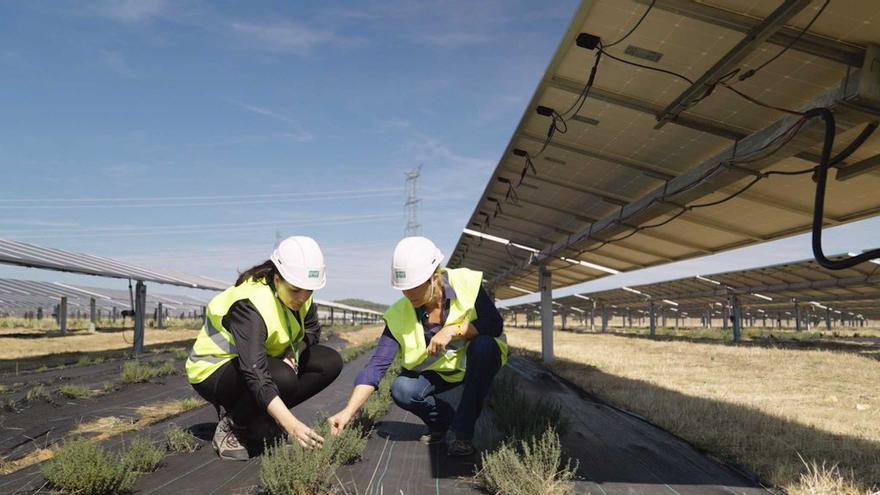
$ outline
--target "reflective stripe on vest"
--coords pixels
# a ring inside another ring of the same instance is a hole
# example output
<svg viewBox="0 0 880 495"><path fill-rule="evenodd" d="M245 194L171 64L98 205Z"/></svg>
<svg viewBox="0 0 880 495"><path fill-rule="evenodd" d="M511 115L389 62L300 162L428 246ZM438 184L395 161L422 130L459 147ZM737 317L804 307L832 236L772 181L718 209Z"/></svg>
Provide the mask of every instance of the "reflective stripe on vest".
<svg viewBox="0 0 880 495"><path fill-rule="evenodd" d="M206 317L203 329L210 340L214 344L225 354L237 354L237 348L233 340L227 340L225 336L215 327L210 319ZM212 364L222 363L230 359L229 357L217 357L212 354L204 355L197 354L194 346L189 355L189 360L194 362L201 361Z"/></svg>
<svg viewBox="0 0 880 495"><path fill-rule="evenodd" d="M458 382L463 380L466 367L466 352L468 342L461 339L453 340L447 348L446 352L433 357L427 353L427 345L422 324L417 319L415 309L407 298L402 298L386 311L384 318L389 330L400 345L402 356L402 364L405 369L420 372L429 370L437 372L446 382ZM451 301L449 311L444 326L459 324L476 320L477 316L474 305L482 282L482 273L464 268L443 270L457 297ZM507 347L506 340L500 338L496 340L501 352L502 364L507 362Z"/></svg>
<svg viewBox="0 0 880 495"><path fill-rule="evenodd" d="M299 310L299 319L293 317L289 309L282 304L269 286L264 283L248 280L240 285L231 287L214 297L207 306L205 322L194 344L186 364L187 377L190 383L200 383L225 363L238 356L237 349L231 332L222 326L223 318L235 302L246 299L253 305L266 325L267 331L265 346L267 357L282 357L289 348L296 351L304 336L300 323L311 307L312 299L308 299Z"/></svg>

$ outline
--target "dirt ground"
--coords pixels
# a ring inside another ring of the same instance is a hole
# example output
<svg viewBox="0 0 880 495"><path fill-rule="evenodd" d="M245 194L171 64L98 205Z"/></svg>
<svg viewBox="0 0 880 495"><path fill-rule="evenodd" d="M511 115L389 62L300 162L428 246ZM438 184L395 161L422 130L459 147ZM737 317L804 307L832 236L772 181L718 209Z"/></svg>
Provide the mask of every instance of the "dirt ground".
<svg viewBox="0 0 880 495"><path fill-rule="evenodd" d="M647 339L643 337L555 332L555 371L589 392L636 413L704 449L748 467L776 486L793 487L804 469L804 461L837 465L865 487L880 484L880 395L876 390L880 379L880 361L849 352L808 349L777 348L772 342L765 346ZM540 351L540 332L509 327L505 331L512 346L529 351Z"/></svg>

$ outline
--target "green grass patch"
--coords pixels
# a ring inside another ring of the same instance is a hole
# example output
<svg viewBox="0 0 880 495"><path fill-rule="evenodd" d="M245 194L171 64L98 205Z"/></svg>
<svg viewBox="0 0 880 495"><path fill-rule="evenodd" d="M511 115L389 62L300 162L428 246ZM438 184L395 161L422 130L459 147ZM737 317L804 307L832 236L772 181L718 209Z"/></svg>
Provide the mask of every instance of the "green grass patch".
<svg viewBox="0 0 880 495"><path fill-rule="evenodd" d="M565 495L573 492L573 485L577 464L572 465L570 460L563 466L561 462L562 450L558 435L552 428L548 428L543 434L526 440L505 443L495 451L481 454L482 468L476 473L476 479L480 485L491 493L501 493L509 495Z"/></svg>
<svg viewBox="0 0 880 495"><path fill-rule="evenodd" d="M490 394L495 416L495 425L504 438L514 438L520 440L527 440L540 436L550 427L560 435L565 435L570 425L568 421L562 414L562 408L555 400L546 399L540 402L530 400L519 389L513 376L508 372L502 372L497 375L493 382Z"/></svg>
<svg viewBox="0 0 880 495"><path fill-rule="evenodd" d="M196 438L188 431L172 423L165 431L164 438L166 447L170 452L181 453L190 453L196 451L199 446Z"/></svg>
<svg viewBox="0 0 880 495"><path fill-rule="evenodd" d="M41 469L52 487L70 493L81 495L106 495L130 492L137 478L137 473L129 469L118 455L106 452L99 444L82 439L68 442Z"/></svg>
<svg viewBox="0 0 880 495"><path fill-rule="evenodd" d="M126 362L122 367L121 378L122 383L139 383L148 382L153 379L158 377L172 375L178 373L173 360L166 361L161 365L147 363L143 363L138 360Z"/></svg>
<svg viewBox="0 0 880 495"><path fill-rule="evenodd" d="M105 360L105 358L100 356L91 357L89 356L81 356L77 361L76 366L84 366L102 364Z"/></svg>
<svg viewBox="0 0 880 495"><path fill-rule="evenodd" d="M86 388L78 386L70 385L64 385L59 388L59 393L65 397L71 399L78 400L87 398L91 397L94 393L90 390Z"/></svg>
<svg viewBox="0 0 880 495"><path fill-rule="evenodd" d="M140 473L148 473L157 469L165 455L165 450L161 448L148 438L143 436L137 436L132 439L126 449L121 458L123 465L129 470Z"/></svg>
<svg viewBox="0 0 880 495"><path fill-rule="evenodd" d="M48 392L43 384L38 384L27 391L25 397L26 401L30 402L40 400L49 400L50 397Z"/></svg>
<svg viewBox="0 0 880 495"><path fill-rule="evenodd" d="M343 348L340 354L344 363L347 363L353 360L362 354L372 349L376 346L376 342L371 342L359 345Z"/></svg>

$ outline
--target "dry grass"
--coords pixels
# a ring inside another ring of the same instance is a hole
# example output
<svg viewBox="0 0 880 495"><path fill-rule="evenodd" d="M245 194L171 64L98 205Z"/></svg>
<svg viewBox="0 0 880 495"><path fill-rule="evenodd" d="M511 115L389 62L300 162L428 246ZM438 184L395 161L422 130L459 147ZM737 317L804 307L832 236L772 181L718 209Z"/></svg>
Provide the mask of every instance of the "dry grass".
<svg viewBox="0 0 880 495"><path fill-rule="evenodd" d="M851 472L855 493L863 493L880 482L880 394L875 386L880 382L880 362L851 354L812 350L793 350L637 339L620 336L556 332L554 336L557 361L553 370L590 392L643 416L664 428L711 452L749 467L771 483L794 491L804 484L800 475L809 474L808 465L837 465L840 472ZM540 351L540 333L513 328L506 331L510 343L517 348Z"/></svg>
<svg viewBox="0 0 880 495"><path fill-rule="evenodd" d="M371 342L377 342L384 328L384 325L372 325L370 326L366 326L359 330L342 332L337 335L351 346L357 346ZM332 330L332 326L327 328Z"/></svg>
<svg viewBox="0 0 880 495"><path fill-rule="evenodd" d="M99 333L77 334L60 337L28 338L0 337L0 360L28 358L55 354L68 353L73 349L79 352L93 352L122 349L130 349L132 346L133 330L127 330L119 333ZM198 333L198 329L184 329L160 330L146 329L145 334L145 345L193 341Z"/></svg>

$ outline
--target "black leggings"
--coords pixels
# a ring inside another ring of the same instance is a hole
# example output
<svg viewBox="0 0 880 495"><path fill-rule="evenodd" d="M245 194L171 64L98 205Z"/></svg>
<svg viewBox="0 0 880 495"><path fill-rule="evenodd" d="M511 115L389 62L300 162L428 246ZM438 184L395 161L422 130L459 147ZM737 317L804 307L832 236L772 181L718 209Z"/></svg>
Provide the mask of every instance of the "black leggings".
<svg viewBox="0 0 880 495"><path fill-rule="evenodd" d="M279 395L287 407L291 408L316 394L331 384L341 372L343 364L340 354L334 349L319 344L307 348L301 353L299 361L299 374L294 373L293 369L280 359L268 357L268 365L270 374L279 391ZM217 408L222 407L237 425L245 426L259 416L267 413L248 389L239 369L238 358L226 363L203 381L192 385L197 393Z"/></svg>

